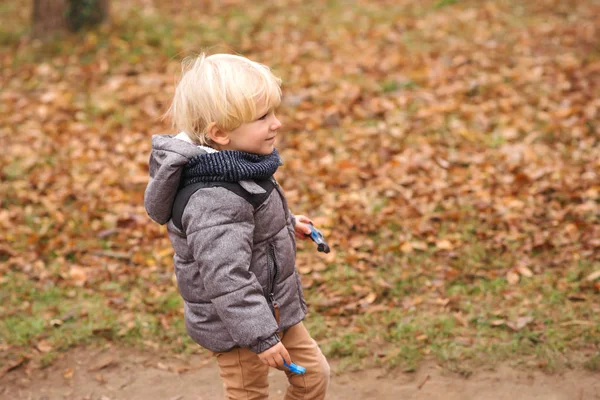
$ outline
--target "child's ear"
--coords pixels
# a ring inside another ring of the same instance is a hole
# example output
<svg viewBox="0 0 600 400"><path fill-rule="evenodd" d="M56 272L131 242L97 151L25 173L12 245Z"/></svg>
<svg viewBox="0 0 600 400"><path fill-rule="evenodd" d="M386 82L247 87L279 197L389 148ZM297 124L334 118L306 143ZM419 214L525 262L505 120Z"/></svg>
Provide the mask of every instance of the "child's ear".
<svg viewBox="0 0 600 400"><path fill-rule="evenodd" d="M226 145L231 141L227 132L217 127L216 123L212 121L209 125L207 129L207 134L210 139L215 143L219 145Z"/></svg>

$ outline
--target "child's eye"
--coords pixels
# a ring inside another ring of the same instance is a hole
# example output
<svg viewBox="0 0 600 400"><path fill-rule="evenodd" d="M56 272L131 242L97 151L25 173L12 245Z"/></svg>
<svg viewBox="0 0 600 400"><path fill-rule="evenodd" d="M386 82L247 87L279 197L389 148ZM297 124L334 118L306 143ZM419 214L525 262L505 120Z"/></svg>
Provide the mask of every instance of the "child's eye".
<svg viewBox="0 0 600 400"><path fill-rule="evenodd" d="M270 113L266 113L266 114L260 117L259 120L264 120L269 114Z"/></svg>

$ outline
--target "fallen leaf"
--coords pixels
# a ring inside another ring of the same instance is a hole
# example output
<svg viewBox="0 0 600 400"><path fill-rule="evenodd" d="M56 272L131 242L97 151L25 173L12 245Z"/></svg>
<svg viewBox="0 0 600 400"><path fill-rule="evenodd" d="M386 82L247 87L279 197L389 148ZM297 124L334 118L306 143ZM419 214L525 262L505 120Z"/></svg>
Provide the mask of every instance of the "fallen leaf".
<svg viewBox="0 0 600 400"><path fill-rule="evenodd" d="M533 275L533 273L528 267L521 265L517 267L519 274L525 277L531 278Z"/></svg>
<svg viewBox="0 0 600 400"><path fill-rule="evenodd" d="M68 369L64 370L63 375L64 379L70 380L73 378L74 374L74 369L72 368L66 368Z"/></svg>
<svg viewBox="0 0 600 400"><path fill-rule="evenodd" d="M401 245L400 250L405 254L409 254L413 252L413 247L411 243L407 241L408 242L405 242Z"/></svg>
<svg viewBox="0 0 600 400"><path fill-rule="evenodd" d="M519 274L513 271L509 271L506 276L507 280L509 284L514 285L518 283L520 279Z"/></svg>
<svg viewBox="0 0 600 400"><path fill-rule="evenodd" d="M586 277L586 280L592 282L590 281L594 281L600 278L600 270L597 270Z"/></svg>
<svg viewBox="0 0 600 400"><path fill-rule="evenodd" d="M53 350L53 347L45 340L41 340L36 344L36 348L41 352L43 353L47 353Z"/></svg>
<svg viewBox="0 0 600 400"><path fill-rule="evenodd" d="M450 241L445 239L441 240L436 242L436 247L441 250L450 250L454 249L454 247Z"/></svg>
<svg viewBox="0 0 600 400"><path fill-rule="evenodd" d="M300 267L300 265L297 269L301 275L306 275L312 272L313 269L312 266L306 266Z"/></svg>
<svg viewBox="0 0 600 400"><path fill-rule="evenodd" d="M113 356L109 354L105 354L103 355L102 355L98 358L96 360L87 370L91 372L100 370L108 367L109 366L116 365L117 363Z"/></svg>
<svg viewBox="0 0 600 400"><path fill-rule="evenodd" d="M192 366L188 365L184 365L183 364L179 365L172 367L172 370L177 373L183 373L192 370Z"/></svg>
<svg viewBox="0 0 600 400"><path fill-rule="evenodd" d="M592 326L595 324L591 321L573 320L574 321L569 321L561 323L560 325L563 326Z"/></svg>
<svg viewBox="0 0 600 400"><path fill-rule="evenodd" d="M376 299L377 298L377 294L373 292L372 292L360 301L361 305L364 307L364 306L372 304Z"/></svg>
<svg viewBox="0 0 600 400"><path fill-rule="evenodd" d="M157 368L162 370L167 371L169 370L169 367L165 364L161 362L158 362L157 364Z"/></svg>
<svg viewBox="0 0 600 400"><path fill-rule="evenodd" d="M526 316L528 317L519 317L516 321L512 321L506 322L506 325L515 331L519 331L534 320L534 318L530 316Z"/></svg>
<svg viewBox="0 0 600 400"><path fill-rule="evenodd" d="M69 272L70 277L73 282L78 286L84 286L88 278L87 273L85 269L79 266L73 265L71 265Z"/></svg>
<svg viewBox="0 0 600 400"><path fill-rule="evenodd" d="M460 312L458 312L453 314L457 322L459 322L462 326L467 327L469 326L468 322Z"/></svg>

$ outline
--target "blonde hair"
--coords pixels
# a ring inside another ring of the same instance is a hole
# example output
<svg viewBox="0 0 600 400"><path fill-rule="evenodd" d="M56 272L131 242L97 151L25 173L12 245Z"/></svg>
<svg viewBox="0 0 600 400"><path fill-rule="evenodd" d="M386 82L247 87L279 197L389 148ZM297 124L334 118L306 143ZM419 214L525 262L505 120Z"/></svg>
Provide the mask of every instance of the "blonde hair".
<svg viewBox="0 0 600 400"><path fill-rule="evenodd" d="M186 132L195 143L202 145L210 145L211 141L207 134L207 128L214 122L219 129L230 131L245 123L257 119L265 106L270 110L278 106L281 101L281 79L275 76L267 66L250 60L244 57L230 54L216 54L208 56L204 53L196 57L185 59L182 64L182 76L177 86L171 107L166 114L172 117L173 124L178 130Z"/></svg>

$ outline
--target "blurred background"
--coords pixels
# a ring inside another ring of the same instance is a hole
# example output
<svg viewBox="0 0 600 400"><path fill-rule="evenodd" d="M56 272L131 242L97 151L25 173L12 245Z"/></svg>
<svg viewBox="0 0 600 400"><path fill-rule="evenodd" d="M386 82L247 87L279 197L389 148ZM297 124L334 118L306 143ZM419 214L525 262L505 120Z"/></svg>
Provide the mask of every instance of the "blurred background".
<svg viewBox="0 0 600 400"><path fill-rule="evenodd" d="M277 112L284 124L277 145L286 164L276 173L294 213L311 216L334 250L328 255L317 253L313 243L299 243L298 266L309 305L308 326L328 357L340 360L340 368L395 367L411 372L427 357L445 368L468 375L475 367L504 361L554 372L569 366L600 370L600 2L592 0L487 1L429 0L234 1L100 0L73 1L13 0L0 3L0 194L0 367L4 372L26 358L34 365L51 365L59 353L84 343L111 343L174 353L202 352L184 333L182 304L174 282L172 252L165 228L151 222L142 206L152 134L176 133L163 117L170 104L183 58L203 51L237 53L270 66L283 80L284 100Z"/></svg>

